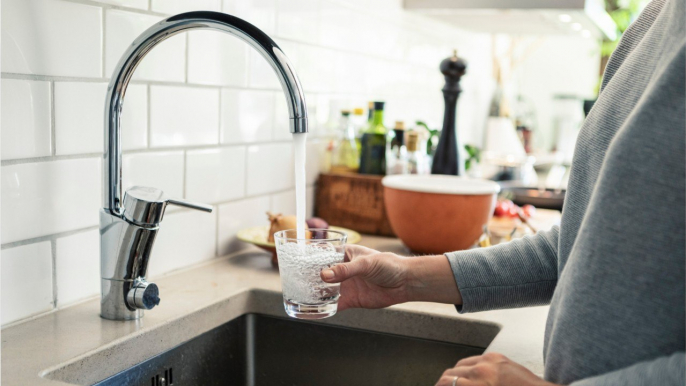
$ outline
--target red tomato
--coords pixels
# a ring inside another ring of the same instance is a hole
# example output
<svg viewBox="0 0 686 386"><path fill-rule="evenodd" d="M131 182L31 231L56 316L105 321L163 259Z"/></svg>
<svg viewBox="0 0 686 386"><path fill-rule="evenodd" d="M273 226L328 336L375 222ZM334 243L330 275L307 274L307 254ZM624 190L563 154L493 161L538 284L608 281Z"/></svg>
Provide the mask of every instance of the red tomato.
<svg viewBox="0 0 686 386"><path fill-rule="evenodd" d="M513 218L517 218L519 217L518 212L519 212L519 208L516 204L512 204L510 208L508 213L509 217Z"/></svg>
<svg viewBox="0 0 686 386"><path fill-rule="evenodd" d="M511 212L514 206L515 206L513 202L509 200L499 200L496 204L494 212L495 217L507 217L511 216Z"/></svg>
<svg viewBox="0 0 686 386"><path fill-rule="evenodd" d="M536 209L536 207L532 205L527 204L522 207L523 214L528 218L530 218L535 215Z"/></svg>

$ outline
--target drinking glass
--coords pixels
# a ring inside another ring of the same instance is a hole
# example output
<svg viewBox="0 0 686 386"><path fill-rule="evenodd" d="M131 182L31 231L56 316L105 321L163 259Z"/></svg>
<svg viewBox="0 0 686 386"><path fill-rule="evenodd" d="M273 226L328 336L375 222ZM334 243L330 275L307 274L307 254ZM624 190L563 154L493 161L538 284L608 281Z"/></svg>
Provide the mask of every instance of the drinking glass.
<svg viewBox="0 0 686 386"><path fill-rule="evenodd" d="M320 275L321 271L344 261L345 249L347 235L342 232L324 229L311 229L307 231L311 238L298 239L296 229L275 232L274 236L280 273L285 311L291 317L302 319L319 319L332 316L336 313L340 289L340 284L330 284L322 281Z"/></svg>

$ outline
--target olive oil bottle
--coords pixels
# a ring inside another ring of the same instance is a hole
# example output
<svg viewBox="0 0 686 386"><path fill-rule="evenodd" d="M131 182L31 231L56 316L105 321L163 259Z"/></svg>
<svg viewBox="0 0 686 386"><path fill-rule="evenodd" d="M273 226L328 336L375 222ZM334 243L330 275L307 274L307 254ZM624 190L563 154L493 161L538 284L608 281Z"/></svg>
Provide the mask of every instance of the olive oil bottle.
<svg viewBox="0 0 686 386"><path fill-rule="evenodd" d="M338 136L339 136L339 140L333 154L331 172L336 173L357 173L359 166L359 151L356 144L354 127L350 119L350 110L342 110Z"/></svg>
<svg viewBox="0 0 686 386"><path fill-rule="evenodd" d="M374 102L374 109L371 122L366 130L365 130L361 139L361 153L359 173L362 174L381 175L385 175L386 171L386 140L387 130L383 124L384 102Z"/></svg>

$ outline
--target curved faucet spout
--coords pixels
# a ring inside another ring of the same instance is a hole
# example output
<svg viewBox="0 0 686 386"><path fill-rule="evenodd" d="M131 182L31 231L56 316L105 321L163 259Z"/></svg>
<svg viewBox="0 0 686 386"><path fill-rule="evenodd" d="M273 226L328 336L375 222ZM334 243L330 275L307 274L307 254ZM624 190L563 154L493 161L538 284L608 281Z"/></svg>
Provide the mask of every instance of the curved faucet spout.
<svg viewBox="0 0 686 386"><path fill-rule="evenodd" d="M290 116L290 132L295 133L307 133L307 112L303 89L292 65L286 56L274 41L258 28L243 20L224 13L201 11L185 13L170 17L154 25L140 35L127 50L117 65L109 85L106 99L105 118L104 187L104 212L121 217L123 213L122 205L121 166L120 116L127 86L135 69L146 54L162 41L176 34L196 29L210 29L222 31L235 36L251 45L270 63L280 81L286 97Z"/></svg>

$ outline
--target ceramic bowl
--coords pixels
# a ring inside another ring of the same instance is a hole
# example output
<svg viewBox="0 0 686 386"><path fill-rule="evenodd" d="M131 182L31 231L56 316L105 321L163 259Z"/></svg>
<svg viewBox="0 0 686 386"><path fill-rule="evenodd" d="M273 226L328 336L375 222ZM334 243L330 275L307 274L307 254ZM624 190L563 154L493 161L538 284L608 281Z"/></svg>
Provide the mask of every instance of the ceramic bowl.
<svg viewBox="0 0 686 386"><path fill-rule="evenodd" d="M437 254L469 248L476 243L492 215L500 186L492 181L442 175L396 175L383 178L385 206L391 226L396 234L412 252L424 254Z"/></svg>

